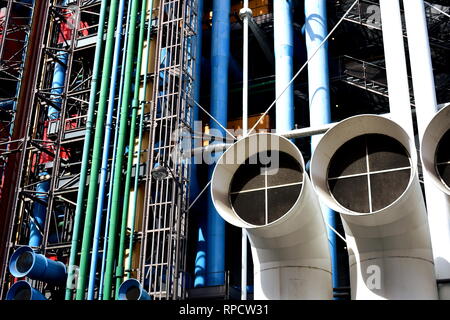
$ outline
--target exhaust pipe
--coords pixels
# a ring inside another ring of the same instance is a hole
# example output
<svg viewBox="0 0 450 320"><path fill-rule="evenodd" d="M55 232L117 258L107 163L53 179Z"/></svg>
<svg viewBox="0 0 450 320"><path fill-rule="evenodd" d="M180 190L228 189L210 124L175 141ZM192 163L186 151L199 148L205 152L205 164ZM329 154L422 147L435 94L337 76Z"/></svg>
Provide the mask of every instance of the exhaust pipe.
<svg viewBox="0 0 450 320"><path fill-rule="evenodd" d="M363 115L349 118L336 125L325 134L314 152L311 163L311 178L315 189L320 197L330 208L341 213L346 236L349 255L352 299L437 299L437 290L430 236L426 210L417 172L417 156L415 146L407 134L398 124L384 117L371 115Z"/></svg>
<svg viewBox="0 0 450 320"><path fill-rule="evenodd" d="M122 283L122 284L119 289L118 294L118 300L152 300L150 295L145 291L137 279L129 279Z"/></svg>
<svg viewBox="0 0 450 320"><path fill-rule="evenodd" d="M424 171L426 171L431 179L440 190L450 196L450 153L448 148L450 141L450 105L447 105L436 114L427 126L422 139L421 148L421 155Z"/></svg>
<svg viewBox="0 0 450 320"><path fill-rule="evenodd" d="M450 143L450 104L446 104L432 119L424 131L421 144L421 156L423 167L425 181L432 180L430 187L434 185L444 193L440 194L436 189L433 194L433 188L427 192L432 193L432 197L442 201L432 203L432 210L429 209L429 223L430 225L435 264L436 275L438 280L439 296L441 300L450 300L450 283L445 280L450 278L450 254L449 250L450 238L450 155L448 147Z"/></svg>
<svg viewBox="0 0 450 320"><path fill-rule="evenodd" d="M18 278L27 277L34 280L44 281L45 282L55 284L63 284L66 280L67 275L66 270L66 266L61 262L52 260L45 257L44 255L35 253L31 247L23 246L16 250L11 257L9 267L10 272L13 276Z"/></svg>
<svg viewBox="0 0 450 320"><path fill-rule="evenodd" d="M15 283L10 288L7 293L6 300L47 300L43 294L39 291L34 288L32 288L30 284L26 281L22 280Z"/></svg>
<svg viewBox="0 0 450 320"><path fill-rule="evenodd" d="M306 172L303 158L297 147L287 139L273 134L255 134L244 138L233 145L221 156L213 173L211 187L212 201L222 218L234 226L246 229L250 241L254 266L254 299L332 299L332 286L331 261L326 229L318 200L314 192Z"/></svg>

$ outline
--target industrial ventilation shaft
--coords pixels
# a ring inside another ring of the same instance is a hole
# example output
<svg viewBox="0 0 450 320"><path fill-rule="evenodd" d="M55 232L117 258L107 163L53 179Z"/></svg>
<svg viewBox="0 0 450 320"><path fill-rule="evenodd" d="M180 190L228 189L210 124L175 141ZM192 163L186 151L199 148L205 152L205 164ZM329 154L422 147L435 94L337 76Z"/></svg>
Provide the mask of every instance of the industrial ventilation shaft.
<svg viewBox="0 0 450 320"><path fill-rule="evenodd" d="M450 151L449 147L450 143L450 105L447 105L436 114L427 127L422 138L421 155L424 171L426 171L439 189L448 195L450 195Z"/></svg>
<svg viewBox="0 0 450 320"><path fill-rule="evenodd" d="M430 236L426 210L417 172L417 156L414 144L404 130L394 122L381 116L363 115L352 117L343 121L332 128L323 136L313 155L311 163L311 177L313 185L321 199L332 209L341 213L348 246L352 299L437 299L437 290Z"/></svg>
<svg viewBox="0 0 450 320"><path fill-rule="evenodd" d="M304 170L304 163L302 155L295 145L285 138L271 134L255 134L242 139L229 148L219 160L212 176L211 192L214 205L223 219L233 225L247 230L251 246L254 266L254 299L332 299L331 262L326 229L317 197L314 192L310 181Z"/></svg>

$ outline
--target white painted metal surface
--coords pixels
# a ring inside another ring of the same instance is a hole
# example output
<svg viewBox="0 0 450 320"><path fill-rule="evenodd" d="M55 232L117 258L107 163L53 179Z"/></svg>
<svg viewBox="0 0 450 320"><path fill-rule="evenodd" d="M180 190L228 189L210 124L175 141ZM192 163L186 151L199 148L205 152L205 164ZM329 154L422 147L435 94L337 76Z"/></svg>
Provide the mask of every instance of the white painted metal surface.
<svg viewBox="0 0 450 320"><path fill-rule="evenodd" d="M450 105L448 105L440 111L439 111L429 124L424 133L421 144L421 155L424 173L433 184L434 192L442 194L432 195L447 199L440 208L436 208L429 214L429 218L435 265L437 279L450 279L450 210L449 206L450 202L450 190L441 179L436 170L436 150L442 137L450 128ZM439 284L439 291L440 299L445 300L450 300L450 284Z"/></svg>
<svg viewBox="0 0 450 320"><path fill-rule="evenodd" d="M382 24L382 28L386 71L389 94L389 100L391 116L404 128L411 138L414 137L413 123L412 118L410 100L410 95L404 43L403 30L399 0L380 0L380 9Z"/></svg>
<svg viewBox="0 0 450 320"><path fill-rule="evenodd" d="M317 147L311 162L311 178L315 189L319 196L330 208L341 213L347 240L349 257L352 299L438 299L430 236L425 207L416 169L417 157L415 146L405 131L399 125L384 117L369 115L363 115L349 118L330 129L324 136ZM336 151L346 142L355 137L365 134L378 134L387 135L399 141L411 155L411 176L409 184L404 193L393 203L384 209L367 214L363 214L351 211L340 205L334 198L329 189L327 179L327 173L330 160Z"/></svg>
<svg viewBox="0 0 450 320"><path fill-rule="evenodd" d="M408 43L414 91L419 137L423 137L426 127L438 110L428 33L424 4L422 0L403 0L408 39ZM436 271L438 279L448 279L450 274L450 249L450 227L449 229L450 219L449 200L447 195L441 193L431 180L433 178L426 172L424 173L425 193L427 204L428 214L432 240ZM440 299L450 299L450 284L443 284L439 286Z"/></svg>
<svg viewBox="0 0 450 320"><path fill-rule="evenodd" d="M254 299L332 299L331 262L326 229L317 197L313 190L310 180L305 173L302 190L294 206L282 218L263 226L258 226L247 223L236 214L231 205L229 198L229 190L231 181L238 167L251 155L268 150L266 139L270 139L271 150L281 150L292 156L304 167L303 157L297 147L287 139L273 134L253 134L239 141L227 150L220 159L213 173L211 188L212 198L218 212L224 220L235 226L246 229L250 241L254 265ZM238 161L226 161L237 157Z"/></svg>

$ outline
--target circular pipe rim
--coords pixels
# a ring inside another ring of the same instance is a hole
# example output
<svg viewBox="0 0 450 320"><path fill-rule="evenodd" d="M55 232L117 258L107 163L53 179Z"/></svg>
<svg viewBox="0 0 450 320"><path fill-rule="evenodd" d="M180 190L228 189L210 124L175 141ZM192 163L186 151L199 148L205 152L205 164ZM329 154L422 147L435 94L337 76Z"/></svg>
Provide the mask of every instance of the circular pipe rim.
<svg viewBox="0 0 450 320"><path fill-rule="evenodd" d="M233 144L221 155L213 171L211 179L211 197L213 204L217 203L213 186L217 174L218 166L223 163L227 153L229 152L239 144L244 143L248 139L259 136L275 137L286 143L294 152L297 156L292 158L298 161L302 169L303 180L302 184L304 185L307 175L304 162L304 159L300 151L296 145L288 139L278 134L270 133L257 133L244 137ZM304 194L304 186L302 186L301 190L295 202L290 209L279 218L267 224L261 225L255 225L247 222L240 217L235 211L231 204L228 204L237 221L232 221L223 216L217 208L216 209L221 217L229 223L237 227L254 230L265 228L280 223L288 218L291 214L294 208L296 208L301 199ZM236 170L230 175L233 177L237 170ZM259 149L252 155L262 151ZM245 157L244 161L248 159ZM227 192L229 195L229 190Z"/></svg>
<svg viewBox="0 0 450 320"><path fill-rule="evenodd" d="M417 172L417 153L415 145L405 130L399 124L392 120L382 116L369 114L363 114L350 117L338 123L329 129L322 137L311 158L310 172L312 184L315 191L327 205L332 209L343 214L351 216L371 216L392 208L399 203L411 187ZM372 212L364 213L354 211L347 208L340 204L335 198L331 191L327 182L328 172L330 161L340 147L350 140L359 136L369 134L381 134L394 139L402 145L408 153L411 168L409 182L405 189L397 199L383 208ZM352 135L345 141L337 146L333 151L331 156L327 162L324 178L326 186L326 193L323 190L321 182L319 186L318 180L322 181L322 177L318 179L315 174L317 161L316 158L319 157L320 146L337 135L336 130L344 130L341 128L353 122L371 120L375 121L385 121L401 132L407 139L408 145L394 136L381 129L384 126L380 126L380 130L371 130Z"/></svg>
<svg viewBox="0 0 450 320"><path fill-rule="evenodd" d="M10 259L9 268L11 274L15 277L19 278L26 277L33 268L35 264L36 260L36 254L32 248L28 246L22 246L14 252ZM19 259L24 253L31 253L32 259L32 263L26 272L20 272L17 268L17 263Z"/></svg>

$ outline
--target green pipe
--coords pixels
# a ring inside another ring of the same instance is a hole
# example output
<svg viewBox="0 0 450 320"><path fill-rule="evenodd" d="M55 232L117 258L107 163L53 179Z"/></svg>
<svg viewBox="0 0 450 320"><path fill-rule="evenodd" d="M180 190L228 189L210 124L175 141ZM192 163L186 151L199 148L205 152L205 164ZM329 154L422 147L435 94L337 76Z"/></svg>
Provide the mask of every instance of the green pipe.
<svg viewBox="0 0 450 320"><path fill-rule="evenodd" d="M88 277L88 271L90 264L90 252L92 245L92 239L93 223L97 202L99 170L102 158L102 150L104 135L104 126L107 102L109 95L109 89L113 57L113 52L115 41L115 30L117 21L118 7L119 0L112 0L111 2L108 21L107 37L105 47L105 52L103 61L102 76L96 122L95 131L94 143L92 151L92 160L90 174L87 204L86 211L79 270L78 281L76 292L76 300L82 300L85 298L86 284Z"/></svg>
<svg viewBox="0 0 450 320"><path fill-rule="evenodd" d="M119 256L118 259L116 273L116 297L118 294L119 290L124 274L124 265L125 249L128 214L128 210L131 190L131 176L132 172L135 140L135 136L137 116L139 105L140 77L141 69L142 65L145 36L145 25L147 9L147 0L143 0L142 4L140 20L139 38L138 43L138 54L136 66L134 90L134 94L132 102L132 112L128 150L128 158L126 172L122 217L122 221L120 233ZM138 170L139 168L139 157L136 169L136 178L139 174ZM135 219L135 212L133 212L133 226ZM138 192L135 189L135 194Z"/></svg>
<svg viewBox="0 0 450 320"><path fill-rule="evenodd" d="M112 203L109 230L109 243L107 251L107 255L103 293L103 299L107 300L111 299L112 289L113 270L116 250L117 224L118 224L119 210L122 208L120 204L121 189L122 169L125 147L125 140L127 135L128 117L129 108L128 105L130 99L132 86L132 77L134 62L135 43L138 9L139 0L132 0L129 35L129 39L126 50L124 89L121 105L121 117L119 125L119 137L117 147L115 164L113 170L113 180Z"/></svg>
<svg viewBox="0 0 450 320"><path fill-rule="evenodd" d="M144 118L145 106L147 103L147 95L148 73L147 71L148 67L150 52L151 42L152 20L153 4L153 0L150 0L149 13L149 19L146 43L147 41L147 46L144 63L145 69L143 84L144 96L144 100L142 103L142 108L140 116L139 125L138 151L137 152L138 165L137 166L136 173L134 181L134 192L131 210L130 210L133 215L131 225L129 245L129 258L127 266L127 276L131 277L133 249L134 235L135 227L136 209L138 197L138 186L139 180L138 169L140 165L140 158L142 150L142 140L144 124Z"/></svg>
<svg viewBox="0 0 450 320"><path fill-rule="evenodd" d="M74 283L75 263L77 255L78 245L78 240L83 213L84 197L89 161L89 155L93 121L94 121L98 81L100 74L100 69L99 67L102 56L103 46L104 28L106 17L106 13L109 1L105 0L101 2L100 15L98 25L99 25L96 43L96 47L91 84L89 104L87 115L85 137L79 183L76 208L74 218L74 224L72 234L71 247L68 270L68 275L65 294L65 300L71 300Z"/></svg>

